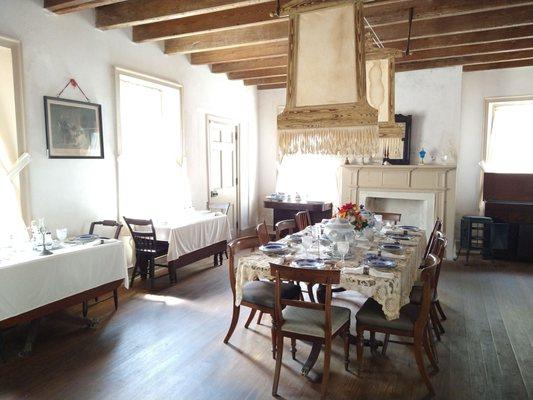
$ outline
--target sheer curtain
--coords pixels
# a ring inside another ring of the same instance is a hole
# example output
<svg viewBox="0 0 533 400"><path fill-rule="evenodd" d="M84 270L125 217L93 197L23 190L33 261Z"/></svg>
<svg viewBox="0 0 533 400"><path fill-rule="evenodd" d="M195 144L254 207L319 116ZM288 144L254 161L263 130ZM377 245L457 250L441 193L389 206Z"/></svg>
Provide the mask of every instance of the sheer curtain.
<svg viewBox="0 0 533 400"><path fill-rule="evenodd" d="M531 150L533 147L533 100L525 100L521 101L494 102L489 104L489 120L487 136L487 156L485 162L485 169L490 172L509 173L533 173L533 162L531 158Z"/></svg>
<svg viewBox="0 0 533 400"><path fill-rule="evenodd" d="M182 164L181 97L180 88L120 74L120 125L119 188L119 202L121 215L136 218L151 218L157 221L169 221L191 206L191 200L187 172Z"/></svg>
<svg viewBox="0 0 533 400"><path fill-rule="evenodd" d="M284 156L279 166L276 187L276 191L291 194L298 193L305 200L326 201L339 205L339 168L343 163L344 159L338 156L334 156L313 154L296 154Z"/></svg>

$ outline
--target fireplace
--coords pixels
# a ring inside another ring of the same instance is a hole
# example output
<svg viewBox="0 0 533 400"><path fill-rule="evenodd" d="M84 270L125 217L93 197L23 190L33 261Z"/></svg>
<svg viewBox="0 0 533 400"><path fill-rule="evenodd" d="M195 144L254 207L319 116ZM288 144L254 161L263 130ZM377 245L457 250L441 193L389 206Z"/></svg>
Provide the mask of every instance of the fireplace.
<svg viewBox="0 0 533 400"><path fill-rule="evenodd" d="M371 211L394 212L402 214L401 223L407 225L414 225L422 227L429 234L437 217L443 220L444 232L447 236L450 244L447 250L447 258L453 258L454 254L455 186L455 166L426 165L422 166L391 166L369 165L346 165L342 167L341 182L341 201L363 204Z"/></svg>

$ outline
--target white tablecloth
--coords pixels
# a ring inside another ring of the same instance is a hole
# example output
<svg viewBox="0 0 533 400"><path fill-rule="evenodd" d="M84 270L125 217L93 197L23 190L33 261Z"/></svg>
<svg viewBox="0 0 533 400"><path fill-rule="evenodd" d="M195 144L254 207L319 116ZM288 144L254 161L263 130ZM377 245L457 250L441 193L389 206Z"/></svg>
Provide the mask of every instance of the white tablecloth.
<svg viewBox="0 0 533 400"><path fill-rule="evenodd" d="M176 260L181 256L222 241L231 241L231 234L229 221L226 215L215 213L210 213L194 212L184 216L177 222L170 223L166 225L155 224L156 234L158 240L164 240L169 242L169 248L167 257L168 261Z"/></svg>
<svg viewBox="0 0 533 400"><path fill-rule="evenodd" d="M9 259L0 261L0 321L10 318L62 299L120 279L124 279L124 285L128 288L128 278L126 260L123 242L112 240L105 244L95 246L91 244L70 247L53 251L54 255L46 256L40 256L35 252L30 251L16 254Z"/></svg>

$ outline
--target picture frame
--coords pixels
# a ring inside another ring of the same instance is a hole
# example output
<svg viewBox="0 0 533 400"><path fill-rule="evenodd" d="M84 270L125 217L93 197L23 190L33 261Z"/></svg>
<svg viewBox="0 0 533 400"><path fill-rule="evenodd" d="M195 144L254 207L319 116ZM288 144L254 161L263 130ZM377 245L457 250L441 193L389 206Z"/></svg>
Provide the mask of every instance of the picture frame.
<svg viewBox="0 0 533 400"><path fill-rule="evenodd" d="M93 103L55 97L44 96L47 153L49 159L104 159L104 153L101 105Z"/></svg>
<svg viewBox="0 0 533 400"><path fill-rule="evenodd" d="M403 145L403 157L399 159L386 158L383 160L388 162L393 165L410 165L410 157L411 137L412 119L412 115L395 114L395 123L405 123L405 128L404 135L402 139Z"/></svg>

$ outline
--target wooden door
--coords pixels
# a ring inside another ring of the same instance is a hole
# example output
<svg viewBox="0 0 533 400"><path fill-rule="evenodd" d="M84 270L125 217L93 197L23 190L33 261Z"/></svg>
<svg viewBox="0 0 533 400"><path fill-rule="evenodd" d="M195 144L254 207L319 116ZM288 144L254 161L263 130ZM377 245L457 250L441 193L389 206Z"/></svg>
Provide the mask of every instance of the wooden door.
<svg viewBox="0 0 533 400"><path fill-rule="evenodd" d="M233 122L226 120L208 116L207 121L208 163L208 208L210 203L229 203L228 217L230 222L232 233L236 233L239 229L238 220L238 159L237 154L238 126Z"/></svg>

